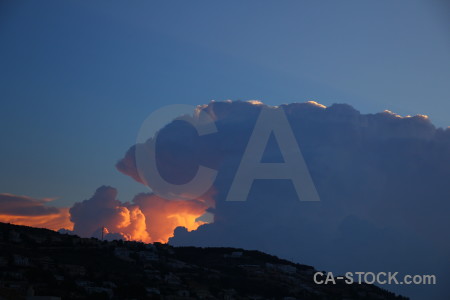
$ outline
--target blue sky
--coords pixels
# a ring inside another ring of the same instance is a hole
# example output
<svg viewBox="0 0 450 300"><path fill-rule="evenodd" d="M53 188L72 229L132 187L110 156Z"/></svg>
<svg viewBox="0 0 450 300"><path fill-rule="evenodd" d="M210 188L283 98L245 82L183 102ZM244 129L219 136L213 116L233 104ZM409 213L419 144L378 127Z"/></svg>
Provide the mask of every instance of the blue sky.
<svg viewBox="0 0 450 300"><path fill-rule="evenodd" d="M449 6L442 1L413 1L234 1L229 2L209 1L131 2L99 1L80 2L70 1L13 1L0 3L0 132L2 139L0 162L0 192L26 195L34 197L57 197L55 205L66 206L89 197L98 186L105 184L118 187L120 200L126 201L145 188L115 170L115 164L134 142L141 123L151 112L167 104L202 104L213 100L239 100L258 99L269 105L312 100L328 105L337 102L350 104L363 113L373 113L388 109L402 115L427 114L437 126L449 127L450 93L450 45Z"/></svg>

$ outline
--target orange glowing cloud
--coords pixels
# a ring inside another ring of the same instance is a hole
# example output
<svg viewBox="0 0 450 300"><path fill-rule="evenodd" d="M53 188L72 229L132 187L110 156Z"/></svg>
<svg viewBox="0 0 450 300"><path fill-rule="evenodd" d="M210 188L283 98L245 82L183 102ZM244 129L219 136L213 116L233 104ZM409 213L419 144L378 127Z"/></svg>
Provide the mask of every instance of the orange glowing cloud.
<svg viewBox="0 0 450 300"><path fill-rule="evenodd" d="M173 236L173 233L176 228L181 226L186 228L190 231L195 230L205 222L196 220L203 215L210 206L208 204L209 201L202 200L178 201L164 199L153 194L139 194L132 201L138 205L146 217L147 230L150 235L153 242L167 242L169 238Z"/></svg>
<svg viewBox="0 0 450 300"><path fill-rule="evenodd" d="M107 223L105 227L108 233L117 236L118 233L124 240L131 240L140 241L146 243L152 242L152 241L147 231L146 224L146 216L142 212L137 206L132 206L130 207L118 207L120 218L116 219L113 218ZM114 223L114 220L116 220L117 223Z"/></svg>
<svg viewBox="0 0 450 300"><path fill-rule="evenodd" d="M50 199L37 199L25 196L20 196L9 194L0 194L0 222L51 229L52 230L67 229L83 237L101 237L103 232L103 236L107 239L119 239L141 241L146 243L155 242L167 242L177 227L181 226L187 228L190 232L206 222L196 220L203 215L213 202L210 193L202 199L187 201L176 201L163 199L153 194L141 194L136 196L132 203L123 203L116 199L117 191L111 187L100 187L92 198L75 204L72 208L58 208L47 205Z"/></svg>
<svg viewBox="0 0 450 300"><path fill-rule="evenodd" d="M70 210L70 218L74 225L73 230L75 234L85 237L100 237L103 229L103 236L107 239L115 239L119 238L127 240L133 240L145 242L167 242L170 237L172 237L175 229L180 226L187 228L190 231L196 229L205 222L196 220L205 213L208 208L212 206L212 193L209 193L201 199L186 201L177 201L164 199L152 194L140 194L135 197L132 202L123 203L117 199L117 189L110 187L104 186L99 188L91 198L75 204Z"/></svg>
<svg viewBox="0 0 450 300"><path fill-rule="evenodd" d="M53 230L66 229L73 230L73 224L70 220L69 208L59 208L46 205L52 199L37 199L25 196L2 193L0 195L0 222L11 223L21 225L44 228Z"/></svg>

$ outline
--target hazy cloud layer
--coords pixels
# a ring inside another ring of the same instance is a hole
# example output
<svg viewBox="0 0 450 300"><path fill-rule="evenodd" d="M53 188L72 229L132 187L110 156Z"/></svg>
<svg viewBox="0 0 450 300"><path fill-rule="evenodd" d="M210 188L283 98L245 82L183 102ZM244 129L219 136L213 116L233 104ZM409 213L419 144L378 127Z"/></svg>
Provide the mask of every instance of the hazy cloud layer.
<svg viewBox="0 0 450 300"><path fill-rule="evenodd" d="M26 196L1 193L0 196L0 221L3 222L12 223L22 225L40 227L56 230L63 228L71 229L73 225L69 220L69 215L68 208L59 208L47 205L52 199L38 199Z"/></svg>
<svg viewBox="0 0 450 300"><path fill-rule="evenodd" d="M46 202L51 201L46 199L37 199L29 197L3 193L0 196L0 213L3 214L15 215L28 216L37 216L53 214L57 214L60 210L58 208L50 206L45 206Z"/></svg>

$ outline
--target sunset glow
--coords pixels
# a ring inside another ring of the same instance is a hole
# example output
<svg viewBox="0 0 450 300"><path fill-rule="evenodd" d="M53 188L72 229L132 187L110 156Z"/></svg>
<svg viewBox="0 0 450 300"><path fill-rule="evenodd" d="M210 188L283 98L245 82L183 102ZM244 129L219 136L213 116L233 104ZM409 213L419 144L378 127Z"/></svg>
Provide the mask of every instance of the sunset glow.
<svg viewBox="0 0 450 300"><path fill-rule="evenodd" d="M0 222L48 229L57 231L61 229L68 230L82 237L89 237L104 238L108 240L118 239L140 241L145 243L158 242L167 243L177 227L184 227L189 231L195 230L205 222L196 220L204 214L209 207L214 206L213 192L208 193L203 198L190 201L177 201L164 199L153 194L139 194L130 202L123 203L116 199L117 191L111 187L100 187L92 198L77 203L71 208L60 208L51 206L51 200L31 198L27 196L8 194L0 194Z"/></svg>
<svg viewBox="0 0 450 300"><path fill-rule="evenodd" d="M62 208L59 214L54 214L38 216L24 216L10 215L0 214L0 222L9 223L20 225L42 228L46 228L52 230L66 229L71 230L73 229L73 224L70 220L69 208Z"/></svg>

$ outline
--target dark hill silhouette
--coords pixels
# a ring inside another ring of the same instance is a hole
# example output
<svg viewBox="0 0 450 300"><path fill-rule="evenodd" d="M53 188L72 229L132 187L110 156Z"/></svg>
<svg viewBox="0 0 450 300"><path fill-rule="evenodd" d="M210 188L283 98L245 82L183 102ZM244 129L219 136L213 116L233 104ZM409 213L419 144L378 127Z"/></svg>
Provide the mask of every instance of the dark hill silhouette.
<svg viewBox="0 0 450 300"><path fill-rule="evenodd" d="M88 239L43 229L0 223L0 299L248 299L407 299L372 285L362 284L347 285L341 281L334 285L318 285L313 282L313 275L316 270L311 266L296 264L262 252L231 248L172 247L166 244L146 244L138 242L118 241L103 241L93 238ZM33 298L33 294L39 296L52 296L56 298Z"/></svg>

